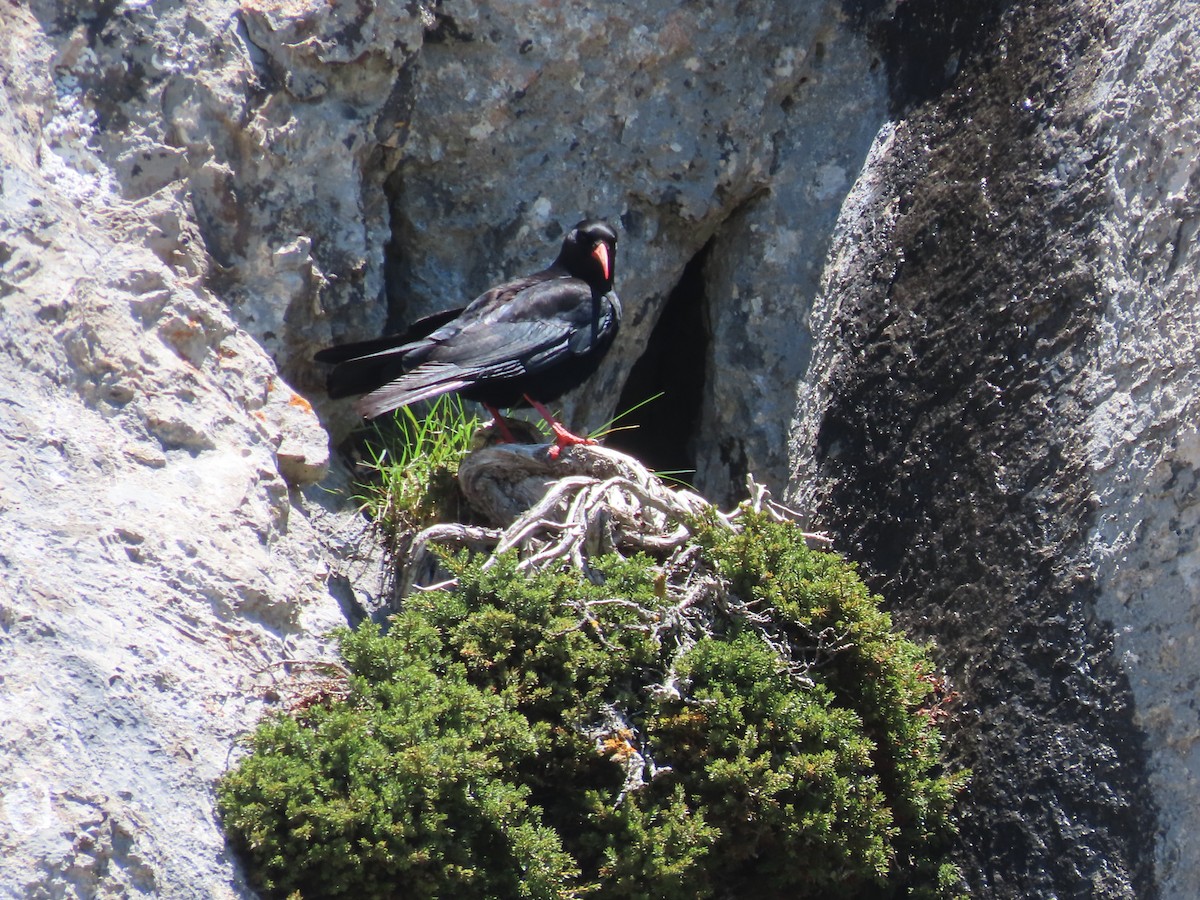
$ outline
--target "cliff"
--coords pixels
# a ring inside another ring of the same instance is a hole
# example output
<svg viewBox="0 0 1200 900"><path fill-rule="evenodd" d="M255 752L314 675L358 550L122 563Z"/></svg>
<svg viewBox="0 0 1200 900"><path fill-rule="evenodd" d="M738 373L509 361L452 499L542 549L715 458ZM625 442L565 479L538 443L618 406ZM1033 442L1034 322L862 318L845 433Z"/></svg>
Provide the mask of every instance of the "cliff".
<svg viewBox="0 0 1200 900"><path fill-rule="evenodd" d="M13 896L249 897L213 812L212 784L267 703L280 661L328 653L323 635L379 592L378 559L342 488L348 475L327 448L351 427L350 410L323 397L311 351L334 340L359 338L470 297L500 277L546 264L564 228L587 213L620 223L618 282L627 322L602 375L567 403L567 419L583 428L660 389L630 447L661 468L695 468L697 486L718 503L736 499L747 471L812 513L914 634L930 639L965 701L955 753L976 771L964 804L961 861L977 896L1193 897L1200 893L1196 707L1198 375L1196 3L1174 0L965 5L944 0L765 3L735 11L705 4L341 3L269 0L83 4L37 0L0 7L0 765L0 889Z"/></svg>

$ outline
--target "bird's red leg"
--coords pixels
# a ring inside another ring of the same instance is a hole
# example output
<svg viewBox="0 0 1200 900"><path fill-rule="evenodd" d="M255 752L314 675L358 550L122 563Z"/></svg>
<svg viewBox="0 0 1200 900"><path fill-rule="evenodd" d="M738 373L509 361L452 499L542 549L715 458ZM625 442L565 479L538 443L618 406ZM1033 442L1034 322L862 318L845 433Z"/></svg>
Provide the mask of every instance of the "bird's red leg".
<svg viewBox="0 0 1200 900"><path fill-rule="evenodd" d="M515 438L498 409L488 404L483 404L486 410L492 415L495 425L499 430L503 441L509 443L517 443Z"/></svg>
<svg viewBox="0 0 1200 900"><path fill-rule="evenodd" d="M555 459L563 447L574 445L593 445L597 443L594 439L582 437L573 434L554 418L546 407L526 394L525 399L543 418L550 427L555 437L555 444L549 450L550 459Z"/></svg>

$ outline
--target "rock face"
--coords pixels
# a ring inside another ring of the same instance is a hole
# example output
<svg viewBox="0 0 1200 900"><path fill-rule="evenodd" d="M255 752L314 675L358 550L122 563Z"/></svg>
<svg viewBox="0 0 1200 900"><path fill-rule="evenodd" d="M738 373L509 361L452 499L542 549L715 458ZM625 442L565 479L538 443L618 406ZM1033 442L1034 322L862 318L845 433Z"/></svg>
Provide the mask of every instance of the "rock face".
<svg viewBox="0 0 1200 900"><path fill-rule="evenodd" d="M1196 128L1194 30L1177 3L984 6L967 22L946 3L908 7L879 33L900 111L880 135L842 214L813 322L821 322L812 398L802 398L793 443L795 501L810 504L894 603L902 623L937 641L964 694L968 725L958 748L975 770L962 831L974 888L984 896L1192 897L1200 891L1200 846L1194 838L1197 780L1194 629L1200 594L1191 544L1196 532L1197 253L1194 241L1200 170L1189 147ZM925 72L910 65L913 44L928 51Z"/></svg>
<svg viewBox="0 0 1200 900"><path fill-rule="evenodd" d="M328 469L327 437L309 404L282 380L272 360L209 281L217 269L181 177L192 173L185 149L149 141L169 128L152 102L150 56L166 65L169 32L156 45L104 41L106 23L69 12L7 5L2 13L3 102L0 111L0 615L0 895L16 897L231 897L248 895L213 813L213 783L263 709L263 692L282 659L321 657L329 628L345 620L326 583L333 565L345 568L320 492L301 492Z"/></svg>
<svg viewBox="0 0 1200 900"><path fill-rule="evenodd" d="M1195 709L1197 577L1197 191L1194 3L1145 0L1120 3L768 2L737 10L707 4L345 3L267 0L93 4L40 1L0 9L0 706L0 886L14 896L247 896L212 811L212 785L263 708L264 687L283 660L321 656L326 632L377 587L377 565L349 504L329 492L345 479L326 447L350 428L349 407L324 399L311 350L466 300L495 280L549 262L564 228L588 214L619 223L618 285L628 317L605 374L565 405L571 423L583 428L660 388L668 395L644 415L640 449L691 469L710 498L735 500L747 471L809 509L871 576L909 628L934 639L966 702L958 753L977 773L964 808L962 863L979 896L1193 897L1200 893Z"/></svg>

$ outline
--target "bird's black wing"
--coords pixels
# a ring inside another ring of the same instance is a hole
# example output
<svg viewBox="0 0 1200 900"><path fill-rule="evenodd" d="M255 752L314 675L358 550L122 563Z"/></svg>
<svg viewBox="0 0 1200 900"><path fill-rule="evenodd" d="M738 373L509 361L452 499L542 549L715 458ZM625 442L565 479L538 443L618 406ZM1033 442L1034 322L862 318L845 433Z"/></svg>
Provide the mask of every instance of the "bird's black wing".
<svg viewBox="0 0 1200 900"><path fill-rule="evenodd" d="M364 341L339 345L321 350L313 357L318 362L335 364L326 381L327 394L334 399L361 394L375 389L401 375L409 368L405 361L406 355L424 338L460 315L464 308L459 307L433 314L413 322L405 332Z"/></svg>
<svg viewBox="0 0 1200 900"><path fill-rule="evenodd" d="M363 398L357 405L362 415L373 417L394 408L487 381L516 378L549 368L571 354L573 339L582 331L591 331L594 305L591 288L583 281L567 276L532 283L503 302L473 304L457 319L427 336L409 355L422 361L409 371Z"/></svg>
<svg viewBox="0 0 1200 900"><path fill-rule="evenodd" d="M370 340L339 345L324 349L314 355L314 361L336 365L327 378L326 387L328 395L334 399L363 394L384 386L425 362L429 352L480 317L494 315L526 290L557 275L551 268L541 272L496 286L482 294L467 306L442 311L415 321L404 332Z"/></svg>
<svg viewBox="0 0 1200 900"><path fill-rule="evenodd" d="M590 324L593 306L591 288L584 282L570 276L530 284L506 301L479 307L473 316L466 313L454 322L430 334L426 340L432 345L424 357L426 361L459 365L485 376L498 367L507 373L515 362L526 370L531 360L541 360L556 347L565 352L573 335Z"/></svg>

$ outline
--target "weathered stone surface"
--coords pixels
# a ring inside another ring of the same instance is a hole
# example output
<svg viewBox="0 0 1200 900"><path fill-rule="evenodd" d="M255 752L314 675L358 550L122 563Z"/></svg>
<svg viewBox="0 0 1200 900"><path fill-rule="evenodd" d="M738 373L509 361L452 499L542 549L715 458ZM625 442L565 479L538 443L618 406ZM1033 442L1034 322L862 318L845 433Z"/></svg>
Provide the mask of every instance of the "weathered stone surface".
<svg viewBox="0 0 1200 900"><path fill-rule="evenodd" d="M1102 305L1095 324L1094 350L1081 398L1088 410L1084 430L1087 473L1096 506L1085 542L1097 587L1096 614L1112 623L1114 649L1133 690L1135 722L1150 753L1150 783L1158 813L1155 860L1164 899L1200 896L1200 843L1196 819L1200 804L1200 511L1200 257L1196 239L1200 216L1200 126L1195 85L1200 74L1197 5L1160 3L1146 5L1139 16L1115 22L1110 43L1118 49L1086 92L1107 164L1102 169L1106 214L1098 232Z"/></svg>
<svg viewBox="0 0 1200 900"><path fill-rule="evenodd" d="M1197 656L1184 649L1192 642L1200 583L1189 561L1197 507L1194 476L1197 351L1195 217L1198 178L1191 146L1197 118L1194 4L1150 3L987 5L971 10L935 2L908 5L881 34L899 114L882 132L845 207L813 321L822 323L813 368L821 380L801 405L793 442L795 503L809 503L894 603L901 622L934 639L964 695L968 727L957 748L975 770L961 831L970 881L981 896L1195 897L1200 891L1200 844L1195 840ZM913 47L924 47L928 62L914 64Z"/></svg>
<svg viewBox="0 0 1200 900"><path fill-rule="evenodd" d="M792 111L776 138L776 154L770 190L740 208L715 233L703 275L710 332L701 414L696 433L696 482L716 501L728 505L743 498L747 473L781 492L789 480L788 433L798 396L808 393L812 348L809 308L818 291L837 214L886 115L886 82L875 51L857 30L823 30L811 52L806 79L789 104Z"/></svg>
<svg viewBox="0 0 1200 900"><path fill-rule="evenodd" d="M262 708L254 675L285 657L320 655L329 625L357 616L381 583L360 523L325 489L339 483L316 412L338 438L352 425L348 404L327 402L310 351L467 300L496 279L546 263L575 219L600 214L621 226L618 283L628 318L605 373L564 405L577 428L604 420L690 262L688 343L661 329L662 362L696 361L665 402L689 414L654 438L683 446L702 490L721 503L737 495L747 470L806 504L872 574L908 626L935 639L967 702L969 730L957 749L977 769L964 820L963 862L982 896L1196 896L1200 891L1195 696L1197 394L1195 5L1181 0L966 5L946 0L753 4L528 4L517 0L351 3L267 0L91 4L40 0L0 7L0 698L0 885L15 896L245 896L213 815L211 785Z"/></svg>
<svg viewBox="0 0 1200 900"><path fill-rule="evenodd" d="M313 523L326 513L296 490L328 467L326 435L307 403L297 401L270 359L197 275L208 265L201 245L185 243L189 213L179 184L160 195L123 196L100 116L109 114L80 89L71 67L102 66L104 48L91 46L83 23L50 36L30 13L9 4L2 14L3 101L0 117L0 703L0 895L16 897L160 896L209 898L248 895L213 814L212 786L264 706L253 675L290 656L321 656L327 630L344 619L323 583L334 560ZM128 74L109 85L114 92L136 90ZM168 152L155 165L180 162Z"/></svg>

